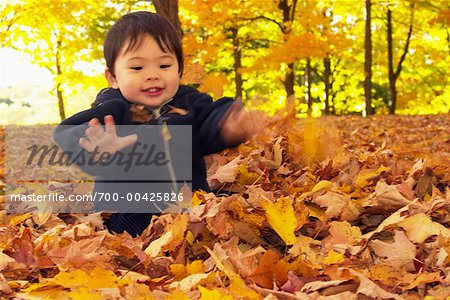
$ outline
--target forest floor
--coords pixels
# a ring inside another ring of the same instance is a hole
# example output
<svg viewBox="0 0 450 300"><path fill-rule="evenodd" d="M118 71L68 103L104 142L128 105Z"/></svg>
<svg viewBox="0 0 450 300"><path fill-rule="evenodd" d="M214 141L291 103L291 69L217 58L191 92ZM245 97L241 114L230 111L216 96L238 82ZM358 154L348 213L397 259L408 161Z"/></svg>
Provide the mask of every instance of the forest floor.
<svg viewBox="0 0 450 300"><path fill-rule="evenodd" d="M165 214L154 219L141 237L133 238L127 234L110 234L103 228L100 214L6 213L6 192L0 192L0 297L26 299L328 299L446 299L450 291L450 114L433 116L325 117L314 119L259 118L258 126L263 129L248 142L236 148L208 157L208 178L212 189L234 191L232 195L197 192L192 195L192 211L184 214ZM0 164L5 162L4 127L0 131ZM69 184L52 184L53 191L67 192ZM0 190L5 188L5 170L0 170Z"/></svg>

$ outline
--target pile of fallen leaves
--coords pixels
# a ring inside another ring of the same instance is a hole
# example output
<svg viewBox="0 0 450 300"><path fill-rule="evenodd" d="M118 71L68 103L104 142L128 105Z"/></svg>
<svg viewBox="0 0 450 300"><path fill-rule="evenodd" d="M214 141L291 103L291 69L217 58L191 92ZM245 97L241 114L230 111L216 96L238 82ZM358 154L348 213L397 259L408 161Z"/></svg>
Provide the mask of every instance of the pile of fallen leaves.
<svg viewBox="0 0 450 300"><path fill-rule="evenodd" d="M450 145L450 115L434 116L377 116L368 118L346 117L299 120L279 118L259 119L262 130L250 141L238 148L208 157L210 184L217 194L194 192L192 212L174 215L168 214L153 219L151 224L141 236L134 239L127 234L112 235L103 229L100 214L34 214L10 215L0 209L0 295L6 298L41 299L356 299L445 299L450 293ZM0 160L4 160L4 148L0 149Z"/></svg>

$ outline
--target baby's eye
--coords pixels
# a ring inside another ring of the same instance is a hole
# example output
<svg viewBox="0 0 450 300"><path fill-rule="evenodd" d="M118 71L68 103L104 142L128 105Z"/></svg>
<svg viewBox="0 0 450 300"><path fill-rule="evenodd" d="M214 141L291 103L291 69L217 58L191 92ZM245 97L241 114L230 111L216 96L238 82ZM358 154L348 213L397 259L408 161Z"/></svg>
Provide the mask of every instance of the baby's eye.
<svg viewBox="0 0 450 300"><path fill-rule="evenodd" d="M170 65L164 64L166 65L161 65L160 68L163 69L169 68L172 66Z"/></svg>
<svg viewBox="0 0 450 300"><path fill-rule="evenodd" d="M142 70L142 67L138 66L134 66L136 67L131 67L131 69L136 70Z"/></svg>

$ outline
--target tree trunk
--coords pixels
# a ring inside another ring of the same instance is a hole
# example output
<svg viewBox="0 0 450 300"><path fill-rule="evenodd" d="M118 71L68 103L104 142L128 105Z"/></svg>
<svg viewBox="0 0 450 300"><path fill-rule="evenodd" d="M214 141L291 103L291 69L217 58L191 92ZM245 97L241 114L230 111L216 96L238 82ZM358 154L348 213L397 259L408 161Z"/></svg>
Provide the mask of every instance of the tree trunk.
<svg viewBox="0 0 450 300"><path fill-rule="evenodd" d="M62 74L60 62L60 51L62 44L61 40L57 41L56 56L56 70L57 70L56 74L57 78L56 82L56 90L58 102L58 105L59 113L61 121L65 120L66 118L65 110L64 105L64 100L60 81L60 77Z"/></svg>
<svg viewBox="0 0 450 300"><path fill-rule="evenodd" d="M393 48L392 25L392 12L389 8L387 11L387 34L388 56L388 68L389 90L389 114L395 114L396 104L396 91L395 82L396 80L394 72L393 53Z"/></svg>
<svg viewBox="0 0 450 300"><path fill-rule="evenodd" d="M372 49L371 26L371 0L365 0L365 9L366 13L365 28L365 78L364 82L365 100L365 109L366 115L371 115L375 112L372 107L372 68L371 70L372 62Z"/></svg>
<svg viewBox="0 0 450 300"><path fill-rule="evenodd" d="M65 120L66 118L64 106L64 101L61 86L60 84L57 84L56 87L58 103L59 112L61 121Z"/></svg>
<svg viewBox="0 0 450 300"><path fill-rule="evenodd" d="M286 93L286 108L289 115L295 115L295 93L294 89L295 81L294 66L294 62L290 62L287 66L288 68L285 75L284 84L285 89ZM286 42L292 29L292 23L294 19L295 11L297 0L293 0L291 4L289 4L289 0L279 0L278 6L281 10L283 15L282 32L284 35L284 39Z"/></svg>
<svg viewBox="0 0 450 300"><path fill-rule="evenodd" d="M167 18L179 33L181 38L183 36L183 32L181 28L181 23L178 14L178 0L153 0L153 3L155 7L157 13Z"/></svg>
<svg viewBox="0 0 450 300"><path fill-rule="evenodd" d="M325 100L324 98L325 105L324 115L329 115L330 113L330 102L331 84L330 80L331 74L331 66L330 57L326 57L323 61L324 67L324 74L323 78L325 87Z"/></svg>
<svg viewBox="0 0 450 300"><path fill-rule="evenodd" d="M397 102L396 82L400 75L402 70L402 65L407 55L412 34L413 29L414 15L414 3L411 3L410 10L410 21L408 33L403 52L398 63L395 71L394 72L393 49L392 26L392 11L388 7L387 14L387 35L388 49L389 87L390 104L389 111L390 114L395 114Z"/></svg>
<svg viewBox="0 0 450 300"><path fill-rule="evenodd" d="M241 71L242 64L241 61L242 55L240 43L238 35L238 28L231 28L232 37L233 43L234 65L235 81L236 90L235 93L235 99L238 100L242 100L243 88L242 89L243 83L243 81Z"/></svg>
<svg viewBox="0 0 450 300"><path fill-rule="evenodd" d="M284 81L283 81L286 93L286 107L289 115L295 115L296 111L295 104L294 77L294 63L290 63L286 66L288 67L286 72L285 79Z"/></svg>
<svg viewBox="0 0 450 300"><path fill-rule="evenodd" d="M306 69L306 73L307 93L307 116L310 117L312 116L312 108L313 102L311 90L312 81L311 62L310 58L307 59Z"/></svg>

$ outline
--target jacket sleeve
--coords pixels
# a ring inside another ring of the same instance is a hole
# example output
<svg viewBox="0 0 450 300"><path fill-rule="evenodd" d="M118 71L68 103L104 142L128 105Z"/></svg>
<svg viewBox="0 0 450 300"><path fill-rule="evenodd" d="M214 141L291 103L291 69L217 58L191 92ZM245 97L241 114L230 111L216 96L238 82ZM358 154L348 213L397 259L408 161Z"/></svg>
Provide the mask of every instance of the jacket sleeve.
<svg viewBox="0 0 450 300"><path fill-rule="evenodd" d="M234 102L234 99L225 97L213 102L211 97L203 93L199 93L200 97L195 101L194 106L197 115L194 127L198 140L195 142L201 143L202 155L206 155L219 152L227 148L238 146L240 144L226 144L223 140L220 133L220 124L223 118Z"/></svg>
<svg viewBox="0 0 450 300"><path fill-rule="evenodd" d="M131 124L131 116L129 112L129 103L125 101L118 90L109 89L109 91L102 90L96 98L104 98L96 107L80 112L65 120L61 124L56 127L54 134L54 138L56 142L64 152L71 154L72 162L78 165L84 171L92 175L98 175L109 171L113 171L105 167L99 168L95 166L90 166L86 163L86 159L91 155L79 145L80 138L85 136L85 132L88 127L88 123L91 119L96 118L103 124L105 115L112 115L116 124Z"/></svg>

